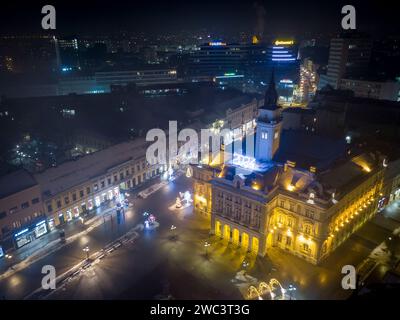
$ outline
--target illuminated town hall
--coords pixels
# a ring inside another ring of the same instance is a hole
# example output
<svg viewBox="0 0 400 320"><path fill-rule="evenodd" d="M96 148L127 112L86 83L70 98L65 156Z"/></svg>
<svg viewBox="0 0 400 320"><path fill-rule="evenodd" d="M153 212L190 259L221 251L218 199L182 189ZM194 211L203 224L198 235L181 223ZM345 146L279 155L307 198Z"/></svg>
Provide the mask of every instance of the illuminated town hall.
<svg viewBox="0 0 400 320"><path fill-rule="evenodd" d="M195 196L194 203L196 212L208 215L211 221L210 231L238 248L263 256L268 253L268 248L277 247L300 257L314 264L318 263L324 259L376 213L381 195L385 163L382 155L350 147L344 138L333 138L326 135L311 134L298 130L283 130L282 108L277 105L277 94L272 76L270 85L265 96L264 103L259 109L253 137L255 146L255 165L249 166L248 156L234 154L232 161L213 161L209 164L192 165Z"/></svg>

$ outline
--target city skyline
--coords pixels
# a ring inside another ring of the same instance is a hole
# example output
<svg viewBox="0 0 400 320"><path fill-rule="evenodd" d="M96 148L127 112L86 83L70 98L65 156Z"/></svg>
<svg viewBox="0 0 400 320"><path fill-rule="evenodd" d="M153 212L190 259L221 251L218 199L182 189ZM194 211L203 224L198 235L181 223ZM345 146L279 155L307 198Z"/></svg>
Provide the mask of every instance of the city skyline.
<svg viewBox="0 0 400 320"><path fill-rule="evenodd" d="M0 15L0 300L148 300L131 313L162 317L170 312L179 318L202 314L254 317L254 311L265 310L277 300L380 300L399 296L400 269L400 32L394 8L374 1L328 1L169 1L115 1L53 2L42 15L42 4L6 3Z"/></svg>

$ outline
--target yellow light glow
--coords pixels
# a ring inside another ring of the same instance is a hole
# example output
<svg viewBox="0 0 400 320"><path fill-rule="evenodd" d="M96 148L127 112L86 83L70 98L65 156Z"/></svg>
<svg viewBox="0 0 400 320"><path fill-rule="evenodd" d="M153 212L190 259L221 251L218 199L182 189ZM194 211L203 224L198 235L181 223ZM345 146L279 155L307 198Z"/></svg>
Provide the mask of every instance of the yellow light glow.
<svg viewBox="0 0 400 320"><path fill-rule="evenodd" d="M200 195L195 195L195 199L200 202L204 204L208 203L207 202L206 198Z"/></svg>
<svg viewBox="0 0 400 320"><path fill-rule="evenodd" d="M253 35L252 38L252 44L258 44L259 42L259 41L256 35Z"/></svg>
<svg viewBox="0 0 400 320"><path fill-rule="evenodd" d="M293 192L295 188L296 187L291 184L290 183L287 187L287 190L292 192L292 190Z"/></svg>
<svg viewBox="0 0 400 320"><path fill-rule="evenodd" d="M252 187L252 189L256 190L260 190L261 188L259 184L255 182L253 182Z"/></svg>
<svg viewBox="0 0 400 320"><path fill-rule="evenodd" d="M286 236L291 236L292 234L291 230L289 228L286 233L288 235Z"/></svg>
<svg viewBox="0 0 400 320"><path fill-rule="evenodd" d="M294 43L294 41L292 40L276 40L275 43L276 46L283 45L293 45Z"/></svg>

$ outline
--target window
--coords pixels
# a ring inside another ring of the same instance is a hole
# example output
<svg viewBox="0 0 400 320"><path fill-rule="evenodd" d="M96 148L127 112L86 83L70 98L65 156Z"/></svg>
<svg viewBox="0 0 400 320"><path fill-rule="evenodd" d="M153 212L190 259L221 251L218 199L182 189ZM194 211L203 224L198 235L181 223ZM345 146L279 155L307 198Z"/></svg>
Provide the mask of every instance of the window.
<svg viewBox="0 0 400 320"><path fill-rule="evenodd" d="M17 207L12 207L14 208L9 209L9 213L11 214L15 213L18 209Z"/></svg>
<svg viewBox="0 0 400 320"><path fill-rule="evenodd" d="M29 206L29 202L25 202L21 204L21 208L24 209L28 208Z"/></svg>
<svg viewBox="0 0 400 320"><path fill-rule="evenodd" d="M280 242L282 241L282 235L280 232L277 236L277 241Z"/></svg>
<svg viewBox="0 0 400 320"><path fill-rule="evenodd" d="M303 249L305 252L309 252L310 248L309 250L309 245L307 243L303 243Z"/></svg>
<svg viewBox="0 0 400 320"><path fill-rule="evenodd" d="M305 228L305 232L306 234L310 234L311 232L311 226L310 225L306 225Z"/></svg>
<svg viewBox="0 0 400 320"><path fill-rule="evenodd" d="M105 180L101 181L101 188L104 188L105 186L105 181L103 181Z"/></svg>
<svg viewBox="0 0 400 320"><path fill-rule="evenodd" d="M86 190L87 195L89 195L91 192L90 187L87 187Z"/></svg>
<svg viewBox="0 0 400 320"><path fill-rule="evenodd" d="M268 136L267 132L263 131L265 132L261 132L261 138L265 140L266 140Z"/></svg>
<svg viewBox="0 0 400 320"><path fill-rule="evenodd" d="M47 207L48 212L52 212L53 210L52 205L50 204L48 204Z"/></svg>
<svg viewBox="0 0 400 320"><path fill-rule="evenodd" d="M82 190L80 190L79 195L80 193L80 198L83 198L84 196L84 191Z"/></svg>
<svg viewBox="0 0 400 320"><path fill-rule="evenodd" d="M288 226L291 227L292 227L292 219L288 219Z"/></svg>
<svg viewBox="0 0 400 320"><path fill-rule="evenodd" d="M108 185L111 185L112 181L111 183L111 178L107 178L107 181Z"/></svg>
<svg viewBox="0 0 400 320"><path fill-rule="evenodd" d="M76 193L73 193L72 196L73 201L76 201L77 199Z"/></svg>
<svg viewBox="0 0 400 320"><path fill-rule="evenodd" d="M98 189L98 184L94 184L94 191L97 191Z"/></svg>
<svg viewBox="0 0 400 320"><path fill-rule="evenodd" d="M285 203L282 199L282 201L280 201L280 207L284 208L285 207Z"/></svg>
<svg viewBox="0 0 400 320"><path fill-rule="evenodd" d="M2 212L0 212L0 219L2 219L6 217L7 215L8 214L4 211Z"/></svg>
<svg viewBox="0 0 400 320"><path fill-rule="evenodd" d="M118 181L118 179L117 175L114 175L114 182Z"/></svg>
<svg viewBox="0 0 400 320"><path fill-rule="evenodd" d="M127 169L125 173L127 177L129 174L129 169Z"/></svg>
<svg viewBox="0 0 400 320"><path fill-rule="evenodd" d="M57 208L61 208L61 200L57 200Z"/></svg>
<svg viewBox="0 0 400 320"><path fill-rule="evenodd" d="M122 171L119 176L120 176L120 180L122 180L124 177L124 175Z"/></svg>
<svg viewBox="0 0 400 320"><path fill-rule="evenodd" d="M35 198L34 199L33 198L31 202L33 203L31 204L35 204L39 203L39 198Z"/></svg>
<svg viewBox="0 0 400 320"><path fill-rule="evenodd" d="M290 203L290 211L293 211L293 213L295 208L294 204Z"/></svg>
<svg viewBox="0 0 400 320"><path fill-rule="evenodd" d="M137 171L140 171L140 165L137 165Z"/></svg>
<svg viewBox="0 0 400 320"><path fill-rule="evenodd" d="M288 237L287 235L286 240L286 245L289 246L291 245L291 237Z"/></svg>
<svg viewBox="0 0 400 320"><path fill-rule="evenodd" d="M65 204L69 204L69 200L70 201L68 196L64 197L64 200Z"/></svg>

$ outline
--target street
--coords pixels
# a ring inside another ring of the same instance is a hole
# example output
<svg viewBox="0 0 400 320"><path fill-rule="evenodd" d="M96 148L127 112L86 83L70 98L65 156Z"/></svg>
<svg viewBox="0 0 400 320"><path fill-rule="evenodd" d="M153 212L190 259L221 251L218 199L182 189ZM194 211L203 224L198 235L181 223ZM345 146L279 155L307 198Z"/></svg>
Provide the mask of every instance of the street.
<svg viewBox="0 0 400 320"><path fill-rule="evenodd" d="M55 266L58 276L85 259L87 254L82 250L87 246L91 254L100 250L108 244L136 226L144 224L143 212L148 212L154 215L159 226L154 229L144 229L138 232L139 237L131 243L121 246L98 263L86 269L60 289L50 294L49 299L241 299L245 298L233 280L238 271L243 270L243 261L247 261L246 272L259 281L267 281L275 277L285 289L292 285L297 289L293 294L294 299L344 299L352 293L341 288L341 269L343 265L350 264L357 266L391 233L398 223L388 223L387 219L399 219L398 212L389 218L379 215L365 225L353 235L325 261L320 266L314 266L296 257L274 248L269 251L266 257L254 257L214 236L209 237L209 222L207 218L193 212L193 206L186 207L179 210L174 209L175 199L179 193L191 189L191 180L182 176L144 199L132 199L134 207L127 209L119 225L114 215L113 221L109 215L104 223L80 238L0 282L0 296L6 299L22 299L40 287L42 278L41 269L43 265L49 264ZM205 246L206 240L211 246Z"/></svg>

